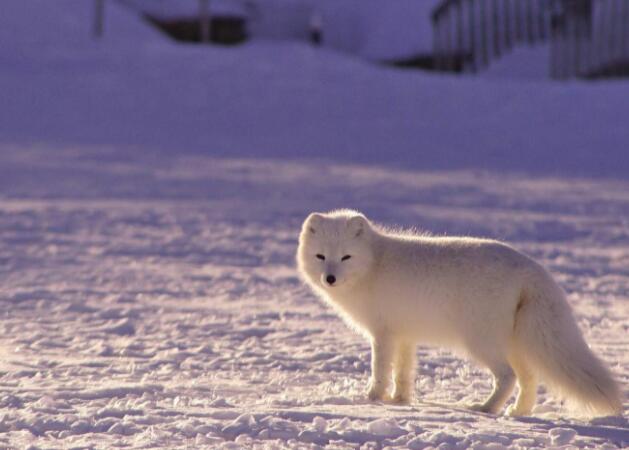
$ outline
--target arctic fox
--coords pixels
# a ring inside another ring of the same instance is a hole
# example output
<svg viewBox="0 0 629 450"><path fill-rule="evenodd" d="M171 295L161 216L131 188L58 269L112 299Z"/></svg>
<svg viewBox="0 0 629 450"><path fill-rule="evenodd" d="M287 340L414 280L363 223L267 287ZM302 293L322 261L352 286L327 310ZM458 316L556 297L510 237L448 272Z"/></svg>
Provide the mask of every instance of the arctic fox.
<svg viewBox="0 0 629 450"><path fill-rule="evenodd" d="M326 213L313 213L304 222L299 239L297 258L299 270L308 284L338 311L345 320L368 337L372 347L369 399L408 403L412 400L415 372L416 343L445 345L464 352L491 371L494 381L493 391L484 403L471 406L475 410L495 414L500 411L510 396L517 380L519 391L515 404L508 409L508 414L517 416L530 414L535 403L538 377L565 398L592 415L621 414L622 407L620 391L609 370L589 349L576 323L562 290L542 266L506 244L497 241L462 237L434 237L389 231L373 224L362 214L348 209Z"/></svg>

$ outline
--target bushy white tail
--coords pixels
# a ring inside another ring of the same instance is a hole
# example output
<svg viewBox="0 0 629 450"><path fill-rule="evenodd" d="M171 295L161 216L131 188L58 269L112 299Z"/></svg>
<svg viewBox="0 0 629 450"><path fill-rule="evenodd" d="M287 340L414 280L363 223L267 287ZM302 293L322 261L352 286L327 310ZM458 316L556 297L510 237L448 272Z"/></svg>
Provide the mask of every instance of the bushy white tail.
<svg viewBox="0 0 629 450"><path fill-rule="evenodd" d="M569 402L587 413L597 415L613 415L622 413L621 393L611 373L604 363L589 349L578 327L562 290L546 272L537 275L523 293L519 310L516 316L515 331L516 344L533 370L537 372L546 384Z"/></svg>

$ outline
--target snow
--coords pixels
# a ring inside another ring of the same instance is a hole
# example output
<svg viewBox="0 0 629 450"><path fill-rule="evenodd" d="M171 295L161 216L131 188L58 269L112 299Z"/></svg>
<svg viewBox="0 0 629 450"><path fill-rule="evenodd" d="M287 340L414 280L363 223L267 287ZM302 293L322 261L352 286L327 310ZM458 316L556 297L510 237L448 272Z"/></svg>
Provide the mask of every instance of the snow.
<svg viewBox="0 0 629 450"><path fill-rule="evenodd" d="M407 434L407 431L399 426L395 419L377 419L373 421L368 423L367 426L368 431L373 434L379 436L383 436L396 437Z"/></svg>
<svg viewBox="0 0 629 450"><path fill-rule="evenodd" d="M179 0L175 2L168 0L120 0L124 5L133 9L156 17L165 18L187 18L198 17L200 10L200 2L197 0ZM209 14L223 14L227 15L231 14L240 15L246 14L247 6L245 1L235 0L213 0L207 3Z"/></svg>
<svg viewBox="0 0 629 450"><path fill-rule="evenodd" d="M480 400L491 390L488 373L442 349L418 347L417 399L410 407L370 403L364 398L369 369L369 347L300 282L293 264L299 226L309 211L353 206L380 222L442 233L486 236L507 240L548 266L565 289L589 344L608 362L627 393L629 366L629 219L627 82L564 84L430 76L378 67L348 56L289 43L263 41L232 49L176 45L142 26L125 10L110 2L105 40L89 40L89 7L76 0L5 0L0 18L0 93L0 314L0 448L469 448L628 447L629 427L627 416L593 419L577 417L542 389L533 417L516 419L473 412L464 407Z"/></svg>
<svg viewBox="0 0 629 450"><path fill-rule="evenodd" d="M491 62L490 64L481 74L482 78L497 79L517 79L525 81L528 80L544 80L550 77L550 67L551 61L549 44L538 44L532 45L524 45L511 49L508 53L504 54L498 59Z"/></svg>
<svg viewBox="0 0 629 450"><path fill-rule="evenodd" d="M310 39L310 26L317 22L322 34L324 47L346 52L373 60L385 60L402 59L428 53L432 48L431 13L440 0L397 0L384 7L381 0L230 0L212 0L209 4L210 14L234 14L246 16L248 33L251 37L290 40L306 42ZM122 0L134 9L159 17L168 18L197 17L199 12L199 0L180 0L176 2L165 0Z"/></svg>
<svg viewBox="0 0 629 450"><path fill-rule="evenodd" d="M322 28L324 45L369 59L387 61L412 57L432 52L431 12L439 2L434 0L423 0L419 2L412 0L398 0L386 3L386 8L381 0L323 0L314 3L313 9L320 11L322 18Z"/></svg>
<svg viewBox="0 0 629 450"><path fill-rule="evenodd" d="M549 435L551 440L550 444L556 446L565 445L570 443L577 433L574 429L566 428L554 428L549 431Z"/></svg>

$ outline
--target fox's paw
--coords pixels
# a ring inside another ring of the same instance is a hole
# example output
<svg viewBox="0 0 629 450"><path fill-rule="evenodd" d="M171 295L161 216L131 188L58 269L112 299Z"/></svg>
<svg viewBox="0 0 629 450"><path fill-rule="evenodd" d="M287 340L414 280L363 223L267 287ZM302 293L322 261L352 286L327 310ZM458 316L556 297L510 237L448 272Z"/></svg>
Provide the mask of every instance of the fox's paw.
<svg viewBox="0 0 629 450"><path fill-rule="evenodd" d="M476 403L471 405L467 408L473 411L491 414L495 414L495 413L489 405L485 404Z"/></svg>
<svg viewBox="0 0 629 450"><path fill-rule="evenodd" d="M413 399L413 394L411 389L396 389L391 397L390 401L395 404L406 405L411 403Z"/></svg>
<svg viewBox="0 0 629 450"><path fill-rule="evenodd" d="M377 383L372 381L370 384L367 392L367 396L370 401L383 401L390 400L390 396L387 393L385 387L383 383Z"/></svg>
<svg viewBox="0 0 629 450"><path fill-rule="evenodd" d="M367 393L367 396L370 401L382 401L386 400L388 396L383 392L379 389L375 388L370 388Z"/></svg>
<svg viewBox="0 0 629 450"><path fill-rule="evenodd" d="M396 393L391 397L390 402L395 404L402 405L407 405L411 403L412 401L412 396L407 394Z"/></svg>
<svg viewBox="0 0 629 450"><path fill-rule="evenodd" d="M528 416L531 414L531 410L528 410L524 408L518 408L517 405L511 405L506 409L506 414L511 417L519 417Z"/></svg>

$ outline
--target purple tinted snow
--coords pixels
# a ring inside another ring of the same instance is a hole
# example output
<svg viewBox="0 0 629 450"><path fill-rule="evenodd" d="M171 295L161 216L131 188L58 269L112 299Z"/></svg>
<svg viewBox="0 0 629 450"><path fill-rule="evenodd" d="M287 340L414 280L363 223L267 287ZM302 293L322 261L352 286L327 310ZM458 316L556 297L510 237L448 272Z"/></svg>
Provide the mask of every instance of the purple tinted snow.
<svg viewBox="0 0 629 450"><path fill-rule="evenodd" d="M47 35L45 17L67 17L80 24L86 23L86 10L73 10L38 2L42 24L31 31L34 40L21 41L7 30L0 56L6 63L0 77L5 105L0 111L0 141L6 143L93 146L141 147L144 154L180 153L235 157L320 159L422 169L477 169L504 170L518 173L626 177L629 172L629 129L625 123L629 84L622 82L601 84L529 82L429 76L416 72L403 72L377 67L339 54L294 43L256 42L232 49L171 45L111 5L111 30L102 43L90 42L78 28L70 28L58 37ZM17 17L3 13L0 29L12 30ZM8 5L19 19L26 20L28 11L13 1ZM98 172L90 173L94 183L108 183ZM30 62L26 69L17 62L17 56ZM10 172L0 169L1 178L10 179ZM139 175L136 189L142 189L143 179ZM33 70L45 61L45 70Z"/></svg>
<svg viewBox="0 0 629 450"><path fill-rule="evenodd" d="M105 326L100 329L102 332L114 334L122 336L130 336L135 334L135 327L132 321L128 319L123 319L110 325Z"/></svg>

